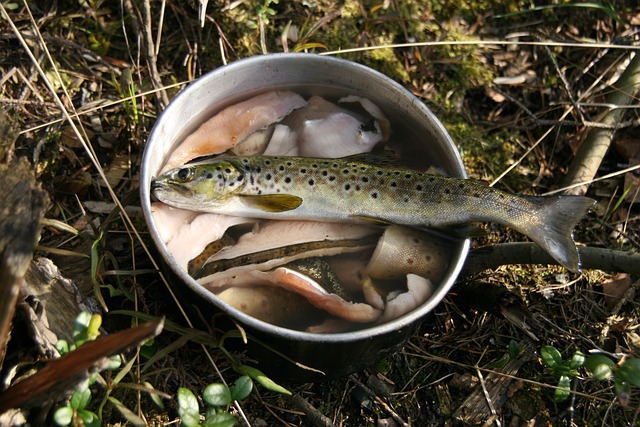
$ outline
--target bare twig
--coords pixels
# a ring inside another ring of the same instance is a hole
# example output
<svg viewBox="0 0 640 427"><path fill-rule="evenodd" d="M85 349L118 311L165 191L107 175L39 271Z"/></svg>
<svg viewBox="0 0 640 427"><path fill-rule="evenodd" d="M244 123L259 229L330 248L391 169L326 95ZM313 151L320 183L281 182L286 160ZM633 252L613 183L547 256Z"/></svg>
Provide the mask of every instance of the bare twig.
<svg viewBox="0 0 640 427"><path fill-rule="evenodd" d="M590 130L570 166L569 172L564 181L564 186L570 186L589 181L595 176L616 132L610 129L595 128ZM616 83L614 89L606 99L606 103L617 106L605 112L601 122L607 125L614 125L621 121L625 109L617 108L619 106L626 106L633 102L640 83L640 55L634 53L632 58L627 67ZM586 184L568 190L569 194L585 194L588 188Z"/></svg>
<svg viewBox="0 0 640 427"><path fill-rule="evenodd" d="M169 101L168 95L163 88L157 67L157 60L156 51L154 43L151 22L151 9L149 0L145 0L143 3L143 19L144 21L142 27L146 44L146 51L149 67L151 80L153 84L154 88L158 89L158 99L163 109L168 105Z"/></svg>

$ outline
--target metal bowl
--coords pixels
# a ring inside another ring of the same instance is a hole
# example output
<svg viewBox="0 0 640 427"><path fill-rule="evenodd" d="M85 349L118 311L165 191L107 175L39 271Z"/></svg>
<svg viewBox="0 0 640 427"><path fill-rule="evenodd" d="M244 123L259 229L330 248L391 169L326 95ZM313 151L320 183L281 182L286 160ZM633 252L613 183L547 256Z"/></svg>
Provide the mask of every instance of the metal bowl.
<svg viewBox="0 0 640 427"><path fill-rule="evenodd" d="M251 317L229 305L199 284L178 266L161 239L151 214L150 189L151 180L160 170L168 155L183 139L214 114L226 107L268 90L290 89L304 96L317 95L331 98L352 94L368 98L384 111L391 123L394 140L404 141L405 155L415 159L422 159L425 165L436 166L451 176L466 177L464 166L455 145L441 123L426 106L396 82L382 74L357 63L335 58L309 54L288 54L284 53L252 57L224 66L201 77L176 96L157 121L148 139L142 163L141 196L142 209L152 237L167 266L176 276L177 286L187 286L199 298L221 310L243 325L255 339L250 339L249 350L259 362L260 369L282 380L305 381L339 377L361 370L384 356L397 351L407 340L417 322L436 307L454 283L462 267L469 248L469 240L461 241L453 247L449 264L443 279L426 302L411 312L390 322L347 333L323 334L308 333L276 326ZM292 360L323 372L323 374L300 368L284 358L274 354L273 349Z"/></svg>

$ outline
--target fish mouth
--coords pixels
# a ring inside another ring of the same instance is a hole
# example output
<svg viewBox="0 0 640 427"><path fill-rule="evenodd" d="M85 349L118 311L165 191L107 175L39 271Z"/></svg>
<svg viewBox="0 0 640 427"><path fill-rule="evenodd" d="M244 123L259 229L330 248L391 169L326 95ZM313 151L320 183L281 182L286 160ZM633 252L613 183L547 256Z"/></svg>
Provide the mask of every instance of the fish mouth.
<svg viewBox="0 0 640 427"><path fill-rule="evenodd" d="M152 179L150 187L151 191L151 195L157 199L162 200L162 198L158 195L163 192L176 192L182 196L193 196L193 191L187 187L183 185L174 182L170 182L162 179Z"/></svg>

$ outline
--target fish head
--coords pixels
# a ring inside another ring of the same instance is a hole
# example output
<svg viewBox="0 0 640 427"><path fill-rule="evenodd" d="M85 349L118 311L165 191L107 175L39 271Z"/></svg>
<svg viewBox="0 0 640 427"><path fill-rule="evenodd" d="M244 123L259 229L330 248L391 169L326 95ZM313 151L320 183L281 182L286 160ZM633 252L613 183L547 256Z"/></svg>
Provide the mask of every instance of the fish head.
<svg viewBox="0 0 640 427"><path fill-rule="evenodd" d="M225 160L220 160L212 162L189 164L169 170L152 180L151 187L152 194L159 200L169 205L180 208L197 211L211 211L223 205L242 189L245 180L243 171L232 162Z"/></svg>

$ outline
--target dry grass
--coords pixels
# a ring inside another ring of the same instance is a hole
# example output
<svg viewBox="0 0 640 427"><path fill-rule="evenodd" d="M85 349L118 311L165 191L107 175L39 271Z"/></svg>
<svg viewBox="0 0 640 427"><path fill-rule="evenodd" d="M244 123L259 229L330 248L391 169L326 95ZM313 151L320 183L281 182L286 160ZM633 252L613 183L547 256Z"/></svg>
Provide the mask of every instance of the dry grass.
<svg viewBox="0 0 640 427"><path fill-rule="evenodd" d="M459 145L472 176L489 181L501 177L497 185L517 192L542 193L559 187L577 145L602 111L601 103L633 51L638 52L638 13L621 1L611 4L620 23L602 10L577 7L551 9L500 17L509 12L526 10L529 3L481 1L462 8L426 2L305 1L276 3L256 1L210 3L201 28L195 2L153 2L150 9L145 1L102 2L89 0L25 5L10 1L1 3L11 19L0 19L0 107L16 119L21 133L12 154L30 159L38 179L54 200L45 217L71 226L78 234L50 224L44 228L38 255L49 257L90 296L99 293L110 310L126 308L203 329L211 326L211 315L186 314L160 274L137 205L138 172L145 139L167 100L194 78L229 61L261 53L306 50L334 54L369 65L403 83L441 118ZM577 350L602 349L617 356L640 357L639 308L636 297L616 306L603 285L611 276L598 270L570 276L561 268L509 265L473 279L505 287L522 299L538 323L536 343L498 314L482 312L451 296L417 330L401 353L349 378L331 382L288 386L337 425L456 425L456 410L477 386L483 388L513 339L531 351L553 344L567 358ZM636 388L623 406L609 382L592 380L583 372L574 383L576 393L570 403L557 404L552 401L554 380L533 353L524 356L505 400L491 402L497 415L486 418L496 425L521 425L533 419L537 425L630 425L639 423L640 401ZM220 375L230 381L237 377L224 353L187 339L184 344L150 366L142 356L129 381L150 383L157 389L172 394L181 386L200 391ZM637 204L623 203L613 209L624 188L622 175L593 186L589 194L598 199L598 210L576 230L577 241L594 246L639 251L640 231ZM241 403L244 414L253 425L308 425L308 419L286 398L263 390ZM638 109L631 109L620 126L618 147L605 158L600 173L607 174L634 160L625 150L638 155ZM123 390L118 397L155 426L177 419L175 401L166 401L166 410L158 410L144 394ZM498 227L489 227L487 237L476 245L517 240L522 237ZM168 348L185 333L166 331L156 339L157 351ZM108 316L107 330L129 327L129 316ZM88 255L97 240L97 275L92 278ZM122 419L116 412L104 412L104 423L117 423ZM276 13L271 16L258 7L266 5ZM212 329L218 339L227 329ZM106 210L99 210L96 202L106 202ZM401 42L399 47L379 47Z"/></svg>

